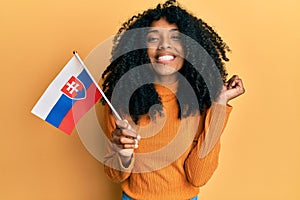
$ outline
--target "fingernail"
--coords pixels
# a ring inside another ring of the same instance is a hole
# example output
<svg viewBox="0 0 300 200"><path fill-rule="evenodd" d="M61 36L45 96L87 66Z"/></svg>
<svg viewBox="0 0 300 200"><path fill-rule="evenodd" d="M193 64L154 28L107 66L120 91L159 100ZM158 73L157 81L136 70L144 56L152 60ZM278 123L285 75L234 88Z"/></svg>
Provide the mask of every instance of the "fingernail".
<svg viewBox="0 0 300 200"><path fill-rule="evenodd" d="M135 143L134 148L138 148L138 144L136 144Z"/></svg>
<svg viewBox="0 0 300 200"><path fill-rule="evenodd" d="M139 139L140 141L141 137L138 133L136 137L138 141Z"/></svg>

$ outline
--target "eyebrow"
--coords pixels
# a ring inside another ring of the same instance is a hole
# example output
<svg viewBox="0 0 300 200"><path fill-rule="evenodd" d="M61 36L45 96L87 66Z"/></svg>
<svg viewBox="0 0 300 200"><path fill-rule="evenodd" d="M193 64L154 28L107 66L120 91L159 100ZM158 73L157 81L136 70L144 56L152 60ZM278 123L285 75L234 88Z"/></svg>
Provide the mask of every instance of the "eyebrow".
<svg viewBox="0 0 300 200"><path fill-rule="evenodd" d="M153 30L149 30L148 33L148 34L151 33L157 33L160 31L157 29L151 29ZM177 28L173 28L168 31L170 32L175 32L180 30Z"/></svg>

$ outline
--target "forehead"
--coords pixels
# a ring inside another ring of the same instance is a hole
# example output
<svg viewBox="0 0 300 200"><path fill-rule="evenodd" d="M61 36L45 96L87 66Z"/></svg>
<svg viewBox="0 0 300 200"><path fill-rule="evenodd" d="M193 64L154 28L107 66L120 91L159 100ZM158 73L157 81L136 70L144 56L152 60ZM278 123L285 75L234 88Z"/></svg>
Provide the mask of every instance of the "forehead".
<svg viewBox="0 0 300 200"><path fill-rule="evenodd" d="M165 18L161 18L161 19L154 21L151 23L151 29L160 28L174 29L178 29L178 26L174 23L172 23L172 24L168 22Z"/></svg>

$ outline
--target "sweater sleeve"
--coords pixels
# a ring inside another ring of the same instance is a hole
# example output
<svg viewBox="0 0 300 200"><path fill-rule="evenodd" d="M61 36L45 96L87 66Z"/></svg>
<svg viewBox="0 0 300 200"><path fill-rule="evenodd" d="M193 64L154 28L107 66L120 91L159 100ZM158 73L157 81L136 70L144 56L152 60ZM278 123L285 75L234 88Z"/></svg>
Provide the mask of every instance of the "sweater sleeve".
<svg viewBox="0 0 300 200"><path fill-rule="evenodd" d="M232 107L228 105L227 106L215 103L212 103L211 107L207 110L204 122L204 126L202 131L199 137L193 143L193 147L185 162L185 172L188 180L193 186L199 187L205 185L211 177L216 169L217 168L220 148L220 138L221 134L224 129L228 119L228 117L232 109Z"/></svg>
<svg viewBox="0 0 300 200"><path fill-rule="evenodd" d="M108 138L109 139L106 143L106 149L107 153L104 157L104 171L107 176L114 182L120 183L127 179L130 175L134 164L134 154L128 166L124 166L122 163L120 155L116 150L111 142L109 141L111 139L112 135L111 136L112 131L116 128L116 125L114 119L112 115L109 111L109 109L106 105L105 112L104 110L105 114L106 132L105 133Z"/></svg>

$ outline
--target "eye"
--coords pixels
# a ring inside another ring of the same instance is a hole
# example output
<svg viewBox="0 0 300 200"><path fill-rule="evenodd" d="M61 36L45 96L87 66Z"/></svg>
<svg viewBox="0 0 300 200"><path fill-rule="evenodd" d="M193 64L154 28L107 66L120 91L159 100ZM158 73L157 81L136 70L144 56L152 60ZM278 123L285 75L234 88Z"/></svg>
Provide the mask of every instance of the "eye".
<svg viewBox="0 0 300 200"><path fill-rule="evenodd" d="M152 36L148 36L147 39L148 44L149 43L153 43L158 41L160 39L158 37Z"/></svg>
<svg viewBox="0 0 300 200"><path fill-rule="evenodd" d="M179 35L175 34L177 35L171 35L171 39L175 41L180 41L181 40L181 36L178 34Z"/></svg>

